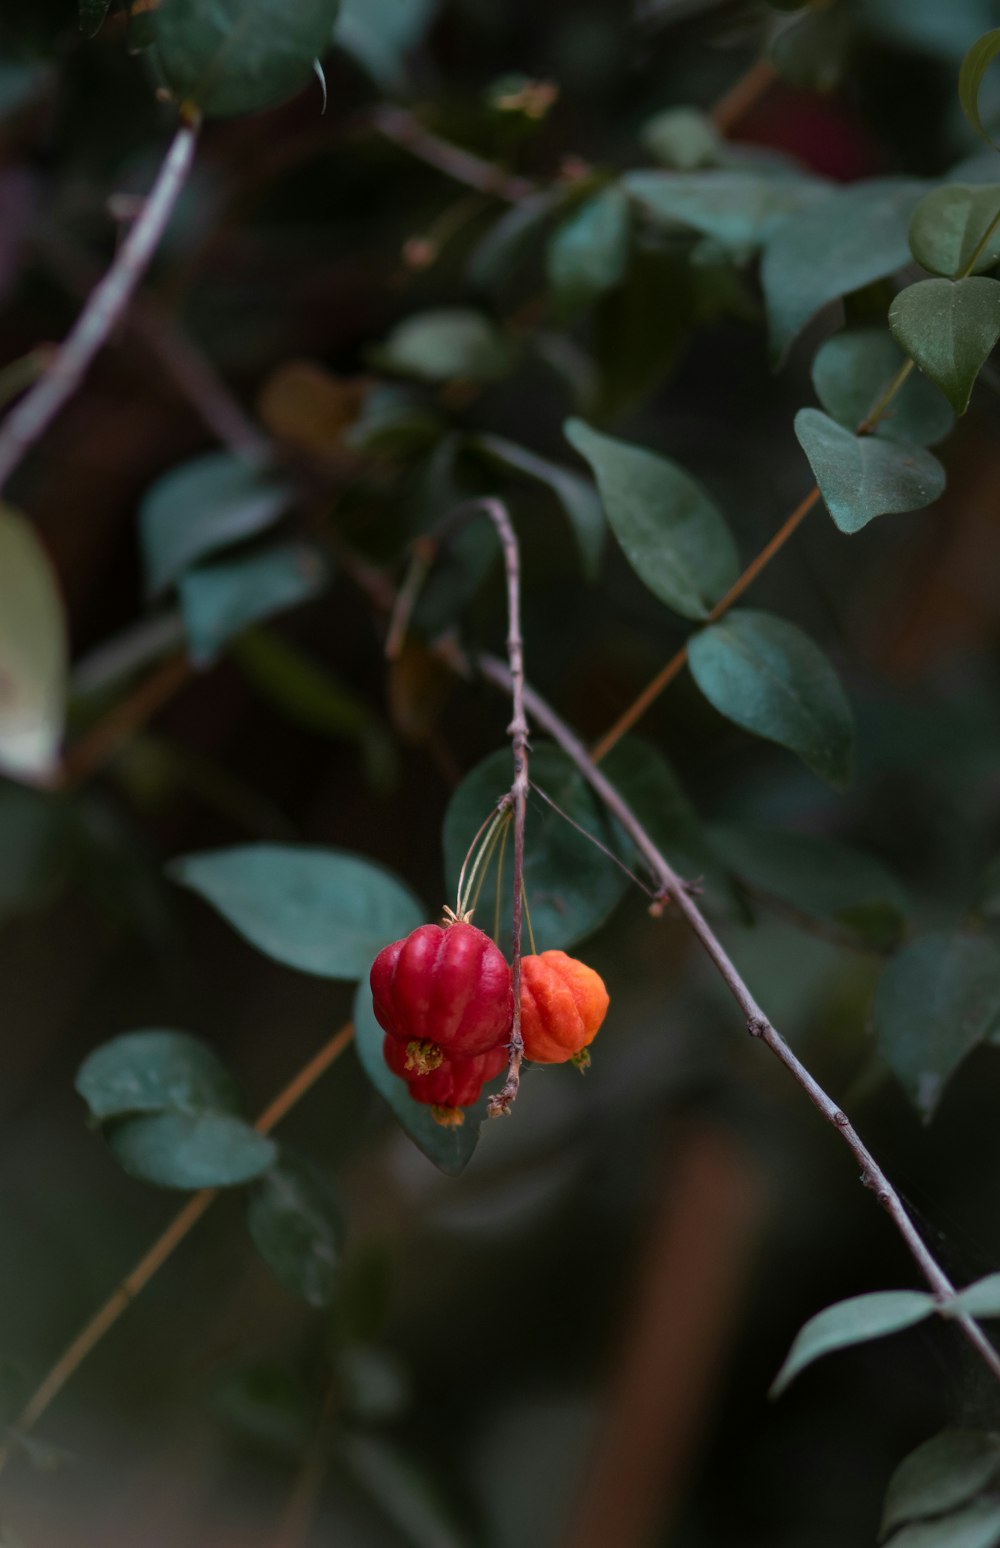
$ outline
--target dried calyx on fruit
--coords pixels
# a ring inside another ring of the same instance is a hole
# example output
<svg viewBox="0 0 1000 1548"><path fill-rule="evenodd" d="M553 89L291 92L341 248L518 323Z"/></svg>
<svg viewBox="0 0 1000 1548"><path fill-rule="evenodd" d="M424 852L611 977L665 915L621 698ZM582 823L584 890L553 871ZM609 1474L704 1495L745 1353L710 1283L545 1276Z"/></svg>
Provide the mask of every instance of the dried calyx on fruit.
<svg viewBox="0 0 1000 1548"><path fill-rule="evenodd" d="M521 1028L525 1057L536 1063L559 1063L572 1060L584 1068L590 1061L585 1051L602 1025L609 1005L609 996L601 977L587 965L559 950L523 957L521 965Z"/></svg>

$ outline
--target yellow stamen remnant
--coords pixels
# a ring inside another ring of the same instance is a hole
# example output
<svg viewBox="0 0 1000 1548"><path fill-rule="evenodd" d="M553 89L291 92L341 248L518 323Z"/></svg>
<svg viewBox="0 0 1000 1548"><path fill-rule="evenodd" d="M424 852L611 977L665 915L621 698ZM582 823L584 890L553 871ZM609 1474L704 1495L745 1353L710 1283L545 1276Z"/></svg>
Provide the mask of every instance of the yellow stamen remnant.
<svg viewBox="0 0 1000 1548"><path fill-rule="evenodd" d="M407 1044L405 1068L417 1075L427 1075L438 1069L443 1062L444 1052L440 1046L428 1040L413 1040Z"/></svg>
<svg viewBox="0 0 1000 1548"><path fill-rule="evenodd" d="M430 1111L435 1122L441 1126L449 1128L462 1126L464 1122L464 1112L459 1108L437 1105L433 1105Z"/></svg>

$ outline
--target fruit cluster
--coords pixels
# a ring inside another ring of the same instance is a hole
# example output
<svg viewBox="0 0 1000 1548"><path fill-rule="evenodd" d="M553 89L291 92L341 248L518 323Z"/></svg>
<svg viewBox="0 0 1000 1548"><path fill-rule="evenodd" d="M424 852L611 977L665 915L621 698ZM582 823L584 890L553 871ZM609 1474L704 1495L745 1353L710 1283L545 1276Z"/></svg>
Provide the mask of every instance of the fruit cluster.
<svg viewBox="0 0 1000 1548"><path fill-rule="evenodd" d="M384 948L372 965L371 983L375 1016L385 1032L384 1057L391 1070L406 1080L413 1099L429 1105L437 1122L447 1125L462 1123L464 1108L476 1104L484 1085L500 1073L507 1061L514 1007L511 969L497 946L487 935L464 920L454 919L442 925L428 924ZM586 1062L584 1051L597 1033L610 1000L598 973L559 950L523 957L521 965L521 1030L526 1058L538 1063Z"/></svg>

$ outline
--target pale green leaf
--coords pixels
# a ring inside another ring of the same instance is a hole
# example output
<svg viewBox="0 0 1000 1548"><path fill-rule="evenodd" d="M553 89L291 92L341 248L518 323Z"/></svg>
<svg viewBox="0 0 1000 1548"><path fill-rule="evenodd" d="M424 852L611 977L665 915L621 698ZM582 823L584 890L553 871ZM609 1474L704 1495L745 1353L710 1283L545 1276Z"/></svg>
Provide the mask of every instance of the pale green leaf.
<svg viewBox="0 0 1000 1548"><path fill-rule="evenodd" d="M191 660L198 668L212 664L230 641L253 624L294 607L320 594L329 579L324 561L316 550L303 544L286 544L191 569L182 574L179 584L180 600Z"/></svg>
<svg viewBox="0 0 1000 1548"><path fill-rule="evenodd" d="M1000 28L996 28L982 35L968 50L961 66L958 90L962 108L968 121L980 136L991 144L995 144L982 123L979 102L980 90L987 69L1000 51Z"/></svg>
<svg viewBox="0 0 1000 1548"><path fill-rule="evenodd" d="M921 509L937 500L945 488L945 469L927 449L871 436L858 436L817 409L803 408L795 417L794 428L835 525L846 534L856 533L879 515Z"/></svg>
<svg viewBox="0 0 1000 1548"><path fill-rule="evenodd" d="M896 296L889 310L889 324L894 336L919 367L942 390L958 415L966 411L976 378L1000 336L1000 281L983 277L972 277L959 280L929 279L907 287Z"/></svg>
<svg viewBox="0 0 1000 1548"><path fill-rule="evenodd" d="M906 356L886 328L851 329L833 336L822 345L813 361L812 382L823 408L834 419L853 432L869 416L906 361ZM920 373L912 373L881 416L872 434L879 438L933 445L946 437L954 426L954 416L940 390Z"/></svg>
<svg viewBox="0 0 1000 1548"><path fill-rule="evenodd" d="M439 0L343 0L334 33L334 41L354 57L384 90L394 90L403 79L406 55L420 43L431 24L438 9Z"/></svg>
<svg viewBox="0 0 1000 1548"><path fill-rule="evenodd" d="M945 1309L945 1315L953 1316L961 1314L979 1318L991 1318L1000 1317L1000 1273L992 1273L962 1290Z"/></svg>
<svg viewBox="0 0 1000 1548"><path fill-rule="evenodd" d="M52 774L57 767L64 726L68 662L67 625L57 579L49 557L29 521L11 509L0 504L0 769L18 778L42 779Z"/></svg>
<svg viewBox="0 0 1000 1548"><path fill-rule="evenodd" d="M891 1539L890 1548L996 1548L1000 1543L1000 1502L992 1499L982 1499L955 1513L932 1521L923 1521L906 1526Z"/></svg>
<svg viewBox="0 0 1000 1548"><path fill-rule="evenodd" d="M910 248L916 261L932 273L954 279L988 270L1000 262L1000 185L950 185L932 191L917 205L909 229Z"/></svg>
<svg viewBox="0 0 1000 1548"><path fill-rule="evenodd" d="M237 1186L260 1176L276 1160L277 1148L273 1141L255 1131L246 1121L234 1115L215 1112L188 1113L165 1111L158 1113L115 1120L107 1131L107 1141L117 1160L129 1174L145 1182L168 1188L200 1190L206 1188Z"/></svg>
<svg viewBox="0 0 1000 1548"><path fill-rule="evenodd" d="M987 1487L1000 1469L1000 1437L979 1431L954 1429L943 1431L920 1446L903 1460L893 1474L888 1487L881 1525L882 1536L905 1523L945 1514L964 1504Z"/></svg>
<svg viewBox="0 0 1000 1548"><path fill-rule="evenodd" d="M768 174L757 170L725 169L686 173L638 171L625 174L621 184L653 222L685 226L715 239L727 248L749 253L762 244L794 213L829 196L829 185L818 179L792 173L782 168Z"/></svg>
<svg viewBox="0 0 1000 1548"><path fill-rule="evenodd" d="M662 111L644 122L640 130L640 139L643 146L657 161L680 172L688 172L712 165L718 158L724 142L711 117L697 108L681 106Z"/></svg>
<svg viewBox="0 0 1000 1548"><path fill-rule="evenodd" d="M81 1065L75 1081L76 1089L86 1102L93 1116L101 1121L132 1114L173 1111L188 1115L208 1112L238 1113L240 1103L230 1074L212 1049L198 1039L184 1032L154 1029L124 1034L94 1050Z"/></svg>
<svg viewBox="0 0 1000 1548"><path fill-rule="evenodd" d="M629 254L631 215L628 197L620 186L612 184L584 203L561 223L551 239L548 250L548 277L558 313L565 318L588 306L621 283L625 275Z"/></svg>
<svg viewBox="0 0 1000 1548"><path fill-rule="evenodd" d="M933 1297L923 1292L902 1290L871 1293L855 1297L826 1308L808 1321L796 1336L790 1351L770 1390L771 1397L779 1396L801 1371L823 1355L904 1330L930 1317L938 1310Z"/></svg>
<svg viewBox="0 0 1000 1548"><path fill-rule="evenodd" d="M401 375L433 382L443 382L457 378L485 384L510 374L517 362L517 346L484 314L470 309L449 308L418 313L398 324L382 346L372 351L373 360L379 368Z"/></svg>

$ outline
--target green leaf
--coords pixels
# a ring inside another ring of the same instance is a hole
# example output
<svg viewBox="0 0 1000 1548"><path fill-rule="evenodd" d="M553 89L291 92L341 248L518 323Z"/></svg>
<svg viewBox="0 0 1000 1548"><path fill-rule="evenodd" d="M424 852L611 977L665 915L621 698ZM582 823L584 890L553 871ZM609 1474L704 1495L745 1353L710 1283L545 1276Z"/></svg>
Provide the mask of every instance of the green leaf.
<svg viewBox="0 0 1000 1548"><path fill-rule="evenodd" d="M307 85L314 60L328 49L339 8L339 0L220 0L218 0L165 0L155 13L155 39L158 68L175 96L208 117L227 117L260 110L293 95Z"/></svg>
<svg viewBox="0 0 1000 1548"><path fill-rule="evenodd" d="M344 1233L343 1217L334 1191L325 1174L307 1159L283 1150L277 1162L250 1190L247 1202L247 1225L256 1247L279 1281L292 1293L316 1308L331 1304L337 1287Z"/></svg>
<svg viewBox="0 0 1000 1548"><path fill-rule="evenodd" d="M975 1317L1000 1318L1000 1273L992 1273L962 1290L950 1304L945 1305L943 1315L952 1317L963 1314Z"/></svg>
<svg viewBox="0 0 1000 1548"><path fill-rule="evenodd" d="M228 560L188 570L180 577L179 594L191 661L201 668L214 662L228 643L251 625L317 596L326 587L328 576L323 559L314 548L298 543L276 546Z"/></svg>
<svg viewBox="0 0 1000 1548"><path fill-rule="evenodd" d="M932 191L917 205L909 229L909 240L912 253L917 262L934 274L956 279L988 270L1000 262L1000 185L950 185Z"/></svg>
<svg viewBox="0 0 1000 1548"><path fill-rule="evenodd" d="M976 378L1000 336L1000 281L983 277L972 277L960 280L930 279L911 285L896 296L889 310L889 324L894 336L920 369L942 389L957 414L965 413Z"/></svg>
<svg viewBox="0 0 1000 1548"><path fill-rule="evenodd" d="M838 841L816 835L764 828L754 824L712 824L711 833L717 852L755 895L776 900L815 921L835 923L879 950L896 945L905 927L908 902L901 885L876 858Z"/></svg>
<svg viewBox="0 0 1000 1548"><path fill-rule="evenodd" d="M200 894L246 939L264 954L285 965L326 978L351 980L364 976L381 947L423 923L424 911L416 899L393 875L367 859L345 851L302 845L251 844L201 853L173 861L168 869L174 880Z"/></svg>
<svg viewBox="0 0 1000 1548"><path fill-rule="evenodd" d="M406 54L419 44L430 26L438 9L438 0L343 0L333 40L354 57L383 90L393 90L402 83Z"/></svg>
<svg viewBox="0 0 1000 1548"><path fill-rule="evenodd" d="M63 732L67 686L68 644L64 609L55 571L32 526L22 515L0 504L0 769L19 778L43 779L55 773Z"/></svg>
<svg viewBox="0 0 1000 1548"><path fill-rule="evenodd" d="M150 1115L115 1120L107 1130L107 1141L117 1160L129 1174L142 1181L165 1188L200 1190L206 1188L234 1186L249 1182L275 1163L278 1149L272 1140L256 1132L246 1121L233 1115L216 1112L188 1113L165 1111Z"/></svg>
<svg viewBox="0 0 1000 1548"><path fill-rule="evenodd" d="M796 1337L789 1353L770 1390L770 1397L778 1397L800 1372L823 1355L906 1329L928 1318L936 1312L937 1306L932 1296L923 1292L901 1290L871 1293L851 1298L824 1309L805 1324Z"/></svg>
<svg viewBox="0 0 1000 1548"><path fill-rule="evenodd" d="M727 248L749 253L764 243L789 216L829 194L829 186L820 180L789 172L783 168L772 173L726 169L689 173L637 171L624 175L621 186L634 198L650 219L670 229L679 223L714 239Z"/></svg>
<svg viewBox="0 0 1000 1548"><path fill-rule="evenodd" d="M146 495L139 511L140 536L149 594L154 595L165 589L189 566L210 552L253 536L274 524L288 507L295 495L292 486L228 453L213 453L180 465L157 481Z"/></svg>
<svg viewBox="0 0 1000 1548"><path fill-rule="evenodd" d="M548 277L559 315L564 318L570 317L619 285L624 278L628 263L631 223L630 199L620 186L612 184L584 203L562 222L552 237L548 250Z"/></svg>
<svg viewBox="0 0 1000 1548"><path fill-rule="evenodd" d="M937 1520L920 1522L905 1527L891 1539L891 1548L996 1548L1000 1541L1000 1501L985 1499L975 1502L956 1513Z"/></svg>
<svg viewBox="0 0 1000 1548"><path fill-rule="evenodd" d="M768 55L781 79L798 88L825 93L833 91L839 84L843 75L852 38L852 19L840 7L833 6L819 10L811 7L802 15L791 19L776 32L769 45Z"/></svg>
<svg viewBox="0 0 1000 1548"><path fill-rule="evenodd" d="M517 362L518 350L513 341L503 335L492 321L481 312L459 308L442 309L414 314L396 326L382 346L372 352L373 361L380 369L432 382L444 382L457 378L482 383L492 382L510 374Z"/></svg>
<svg viewBox="0 0 1000 1548"><path fill-rule="evenodd" d="M991 144L995 144L981 121L979 103L980 90L987 69L1000 51L1000 27L986 33L975 42L965 55L960 71L958 93L963 112L971 125L981 137Z"/></svg>
<svg viewBox="0 0 1000 1548"><path fill-rule="evenodd" d="M561 198L561 191L547 191L531 196L503 212L490 227L471 254L467 271L468 282L474 290L488 294L501 290L512 280L533 252Z"/></svg>
<svg viewBox="0 0 1000 1548"><path fill-rule="evenodd" d="M1000 1440L997 1436L971 1430L951 1429L942 1432L920 1446L903 1460L893 1474L888 1487L880 1531L881 1536L906 1523L944 1514L964 1504L985 1489L1000 1469Z"/></svg>
<svg viewBox="0 0 1000 1548"><path fill-rule="evenodd" d="M689 644L689 665L699 689L721 714L745 729L796 752L811 769L839 789L850 781L853 759L854 730L851 710L838 678L816 645L794 625L762 612L739 609L695 635Z"/></svg>
<svg viewBox="0 0 1000 1548"><path fill-rule="evenodd" d="M573 471L545 459L527 449L500 437L489 434L478 434L469 444L500 463L547 485L560 502L574 530L585 573L592 579L597 578L605 545L606 525L602 503L593 485Z"/></svg>
<svg viewBox="0 0 1000 1548"><path fill-rule="evenodd" d="M711 117L693 107L681 106L662 111L644 122L640 129L639 135L642 145L656 160L680 172L690 172L713 164L718 158L724 142Z"/></svg>
<svg viewBox="0 0 1000 1548"><path fill-rule="evenodd" d="M528 807L524 880L538 950L567 949L599 928L620 900L628 883L618 866L535 793L530 794ZM475 834L512 783L511 755L503 748L479 764L461 783L449 803L442 832L449 897L456 892L459 873ZM578 771L560 750L542 741L533 745L529 777L575 822L609 848L614 844L611 829ZM484 881L476 916L480 927L492 932L495 916L496 862ZM506 845L501 912L501 945L508 935L512 893L512 843Z"/></svg>
<svg viewBox="0 0 1000 1548"><path fill-rule="evenodd" d="M110 7L111 0L79 0L79 19L81 31L89 38L95 37L101 29Z"/></svg>
<svg viewBox="0 0 1000 1548"><path fill-rule="evenodd" d="M103 1045L88 1056L78 1071L74 1087L86 1102L92 1115L100 1121L128 1115L169 1111L193 1116L204 1112L237 1113L240 1106L233 1080L213 1049L194 1037L182 1032L155 1029L125 1034Z"/></svg>
<svg viewBox="0 0 1000 1548"><path fill-rule="evenodd" d="M907 358L889 332L884 328L865 328L841 332L825 342L814 357L811 380L824 410L852 432L866 419L895 378ZM950 434L955 418L939 389L923 376L913 372L900 389L872 433L878 438L933 445Z"/></svg>
<svg viewBox="0 0 1000 1548"><path fill-rule="evenodd" d="M642 448L600 434L575 418L566 423L565 436L593 469L610 525L632 567L653 593L685 618L705 619L715 603L739 574L739 556L725 520L702 486L675 463Z"/></svg>
<svg viewBox="0 0 1000 1548"><path fill-rule="evenodd" d="M384 1517L396 1527L401 1541L413 1548L467 1548L468 1539L459 1532L437 1496L437 1491L422 1469L401 1452L398 1447L370 1434L355 1432L344 1435L341 1443L341 1455Z"/></svg>
<svg viewBox="0 0 1000 1548"><path fill-rule="evenodd" d="M281 1366L258 1364L229 1374L218 1383L213 1394L213 1407L223 1422L243 1437L273 1452L299 1460L315 1433L315 1417L311 1400L301 1381Z"/></svg>
<svg viewBox="0 0 1000 1548"><path fill-rule="evenodd" d="M594 351L600 379L600 391L594 413L599 419L614 420L653 390L676 362L698 320L699 301L692 264L679 255L636 240L624 284L603 298L594 315Z"/></svg>
<svg viewBox="0 0 1000 1548"><path fill-rule="evenodd" d="M989 1036L1000 1015L1000 948L983 936L937 933L915 940L890 963L881 977L874 1004L874 1025L880 1051L925 1119L933 1114L946 1082L972 1049Z"/></svg>
<svg viewBox="0 0 1000 1548"><path fill-rule="evenodd" d="M791 216L776 230L764 249L761 276L769 316L772 349L779 358L808 321L827 303L893 273L909 262L908 226L914 208L926 186L910 179L873 179L837 191Z"/></svg>
<svg viewBox="0 0 1000 1548"><path fill-rule="evenodd" d="M795 416L794 427L833 521L843 534L856 533L879 515L917 510L933 503L945 489L945 470L929 450L872 436L858 436L817 409L803 408Z"/></svg>
<svg viewBox="0 0 1000 1548"><path fill-rule="evenodd" d="M480 1126L486 1115L486 1099L482 1098L474 1108L465 1110L464 1122L459 1126L442 1126L435 1121L428 1106L414 1101L410 1096L405 1081L390 1070L385 1062L382 1051L385 1034L375 1019L370 988L367 979L358 986L354 1009L355 1044L359 1060L368 1079L388 1105L408 1135L428 1159L440 1170L450 1176L458 1176L467 1165L478 1143Z"/></svg>

